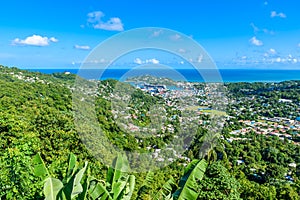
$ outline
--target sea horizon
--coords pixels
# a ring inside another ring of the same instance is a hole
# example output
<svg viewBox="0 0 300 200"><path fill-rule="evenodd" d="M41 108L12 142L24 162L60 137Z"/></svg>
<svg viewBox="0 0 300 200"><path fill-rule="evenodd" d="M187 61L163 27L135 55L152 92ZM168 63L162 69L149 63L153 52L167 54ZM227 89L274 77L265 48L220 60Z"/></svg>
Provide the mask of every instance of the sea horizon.
<svg viewBox="0 0 300 200"><path fill-rule="evenodd" d="M300 80L300 70L294 69L244 69L219 69L218 70L204 69L200 70L200 73L213 74L208 79L214 81L214 75L219 73L222 81L226 83L243 82L274 82L291 81L295 81ZM151 75L169 78L170 74L170 70L162 69L154 71L153 69L138 69L132 70L128 68L115 69L108 69L104 70L100 69L80 69L60 68L54 69L46 68L40 69L34 68L36 69L21 69L26 70L33 72L38 72L46 74L59 73L69 72L73 74L77 74L87 79L100 79L98 80L113 79L120 80L129 72L131 72L131 75L137 74L142 75ZM176 80L185 80L191 82L205 82L203 78L196 69L184 69L181 68L177 69L171 69L176 73L183 78L179 78ZM98 78L95 78L95 74L99 74ZM220 78L216 78L216 80L220 80Z"/></svg>

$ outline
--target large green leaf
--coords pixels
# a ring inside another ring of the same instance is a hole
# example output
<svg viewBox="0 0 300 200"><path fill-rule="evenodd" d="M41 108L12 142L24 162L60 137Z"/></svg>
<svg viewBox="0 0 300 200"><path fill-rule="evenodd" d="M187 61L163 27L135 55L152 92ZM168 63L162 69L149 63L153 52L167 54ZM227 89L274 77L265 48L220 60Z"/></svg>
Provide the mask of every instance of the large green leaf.
<svg viewBox="0 0 300 200"><path fill-rule="evenodd" d="M152 184L154 177L154 173L151 171L149 171L146 176L143 182L141 187L148 186L150 186Z"/></svg>
<svg viewBox="0 0 300 200"><path fill-rule="evenodd" d="M113 200L113 199L110 194L109 191L107 191L106 187L101 183L100 183L95 180L91 183L91 184L88 192L90 197L94 200L100 200L98 199L103 200Z"/></svg>
<svg viewBox="0 0 300 200"><path fill-rule="evenodd" d="M154 197L153 199L156 200L170 200L174 199L172 197L172 190L173 186L177 185L176 184L173 178L172 178L168 180L157 193Z"/></svg>
<svg viewBox="0 0 300 200"><path fill-rule="evenodd" d="M129 167L128 161L126 157L121 155L118 155L114 161L112 166L109 168L107 176L107 183L111 185L111 190L112 196L116 199L120 198L124 193L123 189L124 190L129 179L127 171L128 171Z"/></svg>
<svg viewBox="0 0 300 200"><path fill-rule="evenodd" d="M57 199L57 195L61 190L63 187L63 183L58 179L52 178L50 177L45 180L44 189L45 200L55 200Z"/></svg>
<svg viewBox="0 0 300 200"><path fill-rule="evenodd" d="M175 199L180 200L196 200L198 196L199 192L197 188L198 188L198 182L202 180L207 167L207 162L204 160L199 161L197 160L193 160L188 166L185 171L184 175L181 179L179 183L179 188L174 194Z"/></svg>
<svg viewBox="0 0 300 200"><path fill-rule="evenodd" d="M123 199L121 200L128 199L128 200L131 198L135 185L135 176L133 175L127 175L122 177L117 181L119 182L114 183L113 186L111 193L113 194L113 199L117 200L118 199Z"/></svg>
<svg viewBox="0 0 300 200"><path fill-rule="evenodd" d="M64 179L65 182L69 182L72 177L73 176L75 172L77 167L76 162L76 156L72 153L70 153L68 160L68 166L67 173L65 177L65 181Z"/></svg>
<svg viewBox="0 0 300 200"><path fill-rule="evenodd" d="M81 169L75 174L74 174L70 180L64 188L64 189L67 199L72 199L78 195L82 192L83 192L83 188L81 184L81 181L85 172L87 168L88 162L85 162L85 166Z"/></svg>
<svg viewBox="0 0 300 200"><path fill-rule="evenodd" d="M85 177L83 184L82 183L83 191L79 194L78 199L81 200L85 200L87 199L88 191L90 187L90 184L91 182L94 178L88 175L86 179Z"/></svg>
<svg viewBox="0 0 300 200"><path fill-rule="evenodd" d="M130 175L126 186L125 195L121 198L124 200L130 200L132 196L134 190L135 184L135 177L134 175Z"/></svg>
<svg viewBox="0 0 300 200"><path fill-rule="evenodd" d="M119 198L123 195L122 194L126 188L125 188L129 178L127 175L127 177L123 177L118 180L118 182L113 183L113 185L111 193L112 193L114 198L112 199L121 199Z"/></svg>
<svg viewBox="0 0 300 200"><path fill-rule="evenodd" d="M149 171L146 176L141 186L138 191L138 196L143 195L141 194L147 193L147 191L151 185L154 179L154 173L151 171Z"/></svg>
<svg viewBox="0 0 300 200"><path fill-rule="evenodd" d="M129 171L129 166L128 161L126 157L121 155L118 155L116 159L114 161L112 167L109 168L107 175L106 184L111 190L109 190L110 193L114 200L115 199L130 199L132 195L134 189L135 183L135 177L131 175L129 176L127 172Z"/></svg>
<svg viewBox="0 0 300 200"><path fill-rule="evenodd" d="M37 176L43 179L44 180L49 174L49 173L39 153L37 154L33 157L34 173Z"/></svg>
<svg viewBox="0 0 300 200"><path fill-rule="evenodd" d="M83 191L83 188L81 184L81 181L86 170L88 165L88 162L85 162L85 166L76 174L74 179L72 191L71 197L72 199Z"/></svg>
<svg viewBox="0 0 300 200"><path fill-rule="evenodd" d="M128 161L125 156L119 155L118 155L116 159L114 161L112 167L109 168L107 176L107 182L111 184L118 182L118 181L123 175L127 174L129 167Z"/></svg>

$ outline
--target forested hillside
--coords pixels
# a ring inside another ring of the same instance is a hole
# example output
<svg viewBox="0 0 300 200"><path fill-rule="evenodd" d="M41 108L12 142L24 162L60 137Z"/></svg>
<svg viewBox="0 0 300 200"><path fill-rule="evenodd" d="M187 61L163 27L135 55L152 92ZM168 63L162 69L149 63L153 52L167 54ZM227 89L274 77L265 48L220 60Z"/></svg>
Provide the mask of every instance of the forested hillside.
<svg viewBox="0 0 300 200"><path fill-rule="evenodd" d="M132 190L131 199L193 199L184 197L195 197L197 199L300 199L300 152L298 123L295 119L299 114L299 82L290 82L271 84L234 83L226 85L232 100L228 106L226 123L221 135L217 140L216 145L209 149L208 154L204 156L199 156L199 152L202 145L203 139L208 134L204 125L199 124L195 138L182 157L175 160L172 164L152 173L132 173L119 175L128 178L127 187ZM43 190L45 182L35 173L35 163L36 155L40 155L50 176L59 180L67 180L70 175L70 158L76 159L71 155L77 155L76 165L80 169L86 169L80 180L82 185L88 187L85 183L90 183L90 189L96 181L99 185L99 191L109 191L109 196L114 194L109 178L112 174L112 169L102 163L93 156L82 142L75 128L72 101L72 91L76 76L68 73L57 73L49 75L1 66L0 68L0 199L43 199L47 196ZM159 137L153 137L148 140L144 140L127 133L116 124L111 107L110 94L110 88L114 88L117 81L113 80L99 81L99 90L96 99L96 112L100 127L104 130L109 140L121 149L129 151L136 150L141 152L150 150L154 152L162 148L175 137L181 111L165 106L167 118L164 125L170 128L160 132ZM128 109L129 116L133 116L132 125L137 126L147 126L151 120L147 115L149 107L154 104L165 104L164 99L159 96L154 96L133 87L132 100ZM262 129L275 128L272 132L284 135L258 134L259 129L255 123L264 123ZM281 122L270 122L277 117L287 117L293 119L293 125L281 125ZM96 199L102 195L92 197L92 192L85 197L81 195L74 195L72 199ZM209 114L200 112L199 119L204 122L209 120ZM126 158L117 158L117 163L126 165ZM115 199L125 199L128 194L121 196ZM88 163L87 168L83 168L86 160ZM293 102L282 102L289 98ZM133 176L136 184L133 186ZM188 196L189 191L194 195Z"/></svg>

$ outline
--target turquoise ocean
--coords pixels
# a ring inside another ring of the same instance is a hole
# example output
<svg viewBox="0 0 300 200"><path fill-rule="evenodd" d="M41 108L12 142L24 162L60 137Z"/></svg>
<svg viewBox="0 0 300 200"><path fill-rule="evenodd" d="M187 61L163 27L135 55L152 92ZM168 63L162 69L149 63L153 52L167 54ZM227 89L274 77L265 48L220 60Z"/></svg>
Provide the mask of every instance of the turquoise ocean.
<svg viewBox="0 0 300 200"><path fill-rule="evenodd" d="M163 69L159 70L145 69L140 70L120 69L109 69L103 70L87 69L83 70L73 69L28 69L31 71L39 72L48 74L68 72L82 76L83 78L92 79L97 79L101 80L110 79L123 80L126 75L128 77L138 75L150 75L188 81L193 82L204 82L204 80L209 80L213 82L216 80L220 81L219 76L223 82L278 82L292 80L300 80L300 70L268 70L258 69L260 70L252 69L220 69L217 71L207 70L185 69L173 69L172 71Z"/></svg>

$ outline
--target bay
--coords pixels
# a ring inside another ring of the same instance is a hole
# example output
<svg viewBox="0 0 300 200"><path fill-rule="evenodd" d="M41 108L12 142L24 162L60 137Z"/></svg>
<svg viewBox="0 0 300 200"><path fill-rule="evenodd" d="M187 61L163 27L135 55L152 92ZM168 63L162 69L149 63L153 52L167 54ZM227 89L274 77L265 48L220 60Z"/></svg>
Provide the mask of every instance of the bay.
<svg viewBox="0 0 300 200"><path fill-rule="evenodd" d="M125 69L108 69L104 70L88 69L81 70L77 69L27 69L30 71L36 71L47 74L68 72L82 76L83 78L92 79L101 79L99 80L112 79L120 80L124 79L124 76L145 75L151 75L161 77L173 78L175 80L185 80L191 82L204 82L204 79L214 81L215 80L221 80L213 77L219 72L223 82L278 82L292 80L300 80L300 70L277 70L255 69L220 69L217 71L204 69L200 70L200 74L196 69L176 69L170 70L162 69L158 70L148 69L135 70ZM205 78L202 77L201 74L205 74Z"/></svg>

